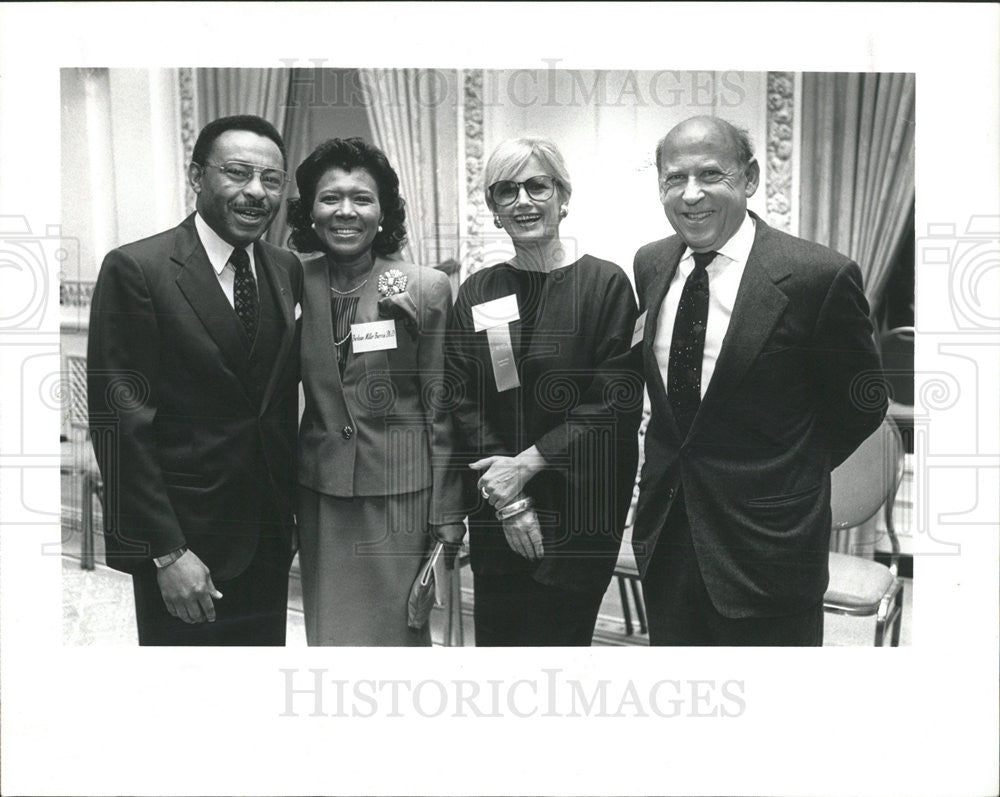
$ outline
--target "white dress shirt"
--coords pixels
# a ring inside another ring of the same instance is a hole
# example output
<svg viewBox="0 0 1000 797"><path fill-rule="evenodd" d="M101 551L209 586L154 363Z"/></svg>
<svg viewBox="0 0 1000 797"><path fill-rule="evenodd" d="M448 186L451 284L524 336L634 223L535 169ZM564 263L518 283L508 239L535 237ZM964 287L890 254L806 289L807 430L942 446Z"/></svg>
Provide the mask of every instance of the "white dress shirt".
<svg viewBox="0 0 1000 797"><path fill-rule="evenodd" d="M206 223L199 213L195 214L195 224L198 235L216 274L218 280L231 306L235 308L234 301L234 290L235 268L229 261L235 247L225 241ZM251 276L257 281L252 242L245 248L249 257Z"/></svg>
<svg viewBox="0 0 1000 797"><path fill-rule="evenodd" d="M753 243L755 232L754 222L748 214L737 232L718 250L718 254L707 267L709 286L709 303L700 388L703 398L713 374L730 321L738 290ZM653 348L664 386L669 385L668 378L669 357L674 324L684 284L694 268L693 251L688 247L682 256L660 308Z"/></svg>

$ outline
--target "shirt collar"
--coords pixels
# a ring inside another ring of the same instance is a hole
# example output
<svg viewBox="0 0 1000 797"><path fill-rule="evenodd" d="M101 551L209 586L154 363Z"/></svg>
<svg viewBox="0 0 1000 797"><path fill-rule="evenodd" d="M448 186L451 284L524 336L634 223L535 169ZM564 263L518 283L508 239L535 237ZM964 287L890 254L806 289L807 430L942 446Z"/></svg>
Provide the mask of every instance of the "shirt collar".
<svg viewBox="0 0 1000 797"><path fill-rule="evenodd" d="M722 255L734 262L746 263L754 242L755 232L755 224L748 212L744 218L743 222L737 232L717 250L718 254ZM693 251L690 247L686 247L681 262L688 261L684 266L693 268Z"/></svg>
<svg viewBox="0 0 1000 797"><path fill-rule="evenodd" d="M210 227L200 214L196 212L195 217L195 225L200 240L217 275L221 275L229 261L235 247L224 240ZM253 253L253 243L245 247L250 259L251 268L255 265Z"/></svg>

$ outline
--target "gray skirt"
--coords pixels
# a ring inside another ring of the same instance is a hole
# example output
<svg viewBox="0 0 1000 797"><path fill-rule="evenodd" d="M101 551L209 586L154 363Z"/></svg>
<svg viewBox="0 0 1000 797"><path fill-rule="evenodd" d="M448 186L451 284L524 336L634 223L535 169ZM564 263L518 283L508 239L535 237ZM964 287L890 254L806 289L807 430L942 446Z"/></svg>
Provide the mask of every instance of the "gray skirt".
<svg viewBox="0 0 1000 797"><path fill-rule="evenodd" d="M300 542L300 561L307 642L311 646L430 646L429 624L420 632L407 627L407 602L409 591L428 546L428 520L430 489L402 495L370 497L336 498L299 487L298 527Z"/></svg>

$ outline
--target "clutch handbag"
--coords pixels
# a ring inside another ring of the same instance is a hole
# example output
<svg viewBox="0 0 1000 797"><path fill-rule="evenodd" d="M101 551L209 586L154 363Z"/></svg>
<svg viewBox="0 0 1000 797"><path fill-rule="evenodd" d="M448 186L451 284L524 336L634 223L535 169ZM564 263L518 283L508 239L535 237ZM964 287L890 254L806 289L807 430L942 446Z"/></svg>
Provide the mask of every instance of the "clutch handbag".
<svg viewBox="0 0 1000 797"><path fill-rule="evenodd" d="M444 544L438 540L420 569L411 587L408 600L407 617L408 627L415 629L421 629L426 625L435 602L436 584L434 565L443 550Z"/></svg>

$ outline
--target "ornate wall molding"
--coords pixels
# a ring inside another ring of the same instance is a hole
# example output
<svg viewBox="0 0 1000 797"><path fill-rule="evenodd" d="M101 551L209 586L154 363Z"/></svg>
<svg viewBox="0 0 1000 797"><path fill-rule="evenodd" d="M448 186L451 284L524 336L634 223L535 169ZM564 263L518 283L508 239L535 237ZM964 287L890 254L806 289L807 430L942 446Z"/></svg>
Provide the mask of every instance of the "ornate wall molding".
<svg viewBox="0 0 1000 797"><path fill-rule="evenodd" d="M465 70L463 90L465 171L466 208L464 237L466 245L462 249L462 273L467 276L482 268L484 261L483 219L488 218L489 214L485 201L483 179L484 149L483 87L484 73L482 69Z"/></svg>
<svg viewBox="0 0 1000 797"><path fill-rule="evenodd" d="M178 71L178 85L180 104L181 139L183 150L183 164L185 169L190 162L198 131L198 125L196 117L195 102L194 69L189 67L180 67ZM195 196L190 186L186 184L185 191L185 202L186 214L192 213L195 208Z"/></svg>
<svg viewBox="0 0 1000 797"><path fill-rule="evenodd" d="M794 72L767 72L767 165L766 196L768 220L771 225L786 232L791 231L793 174L792 159L794 144L793 130L794 114Z"/></svg>

